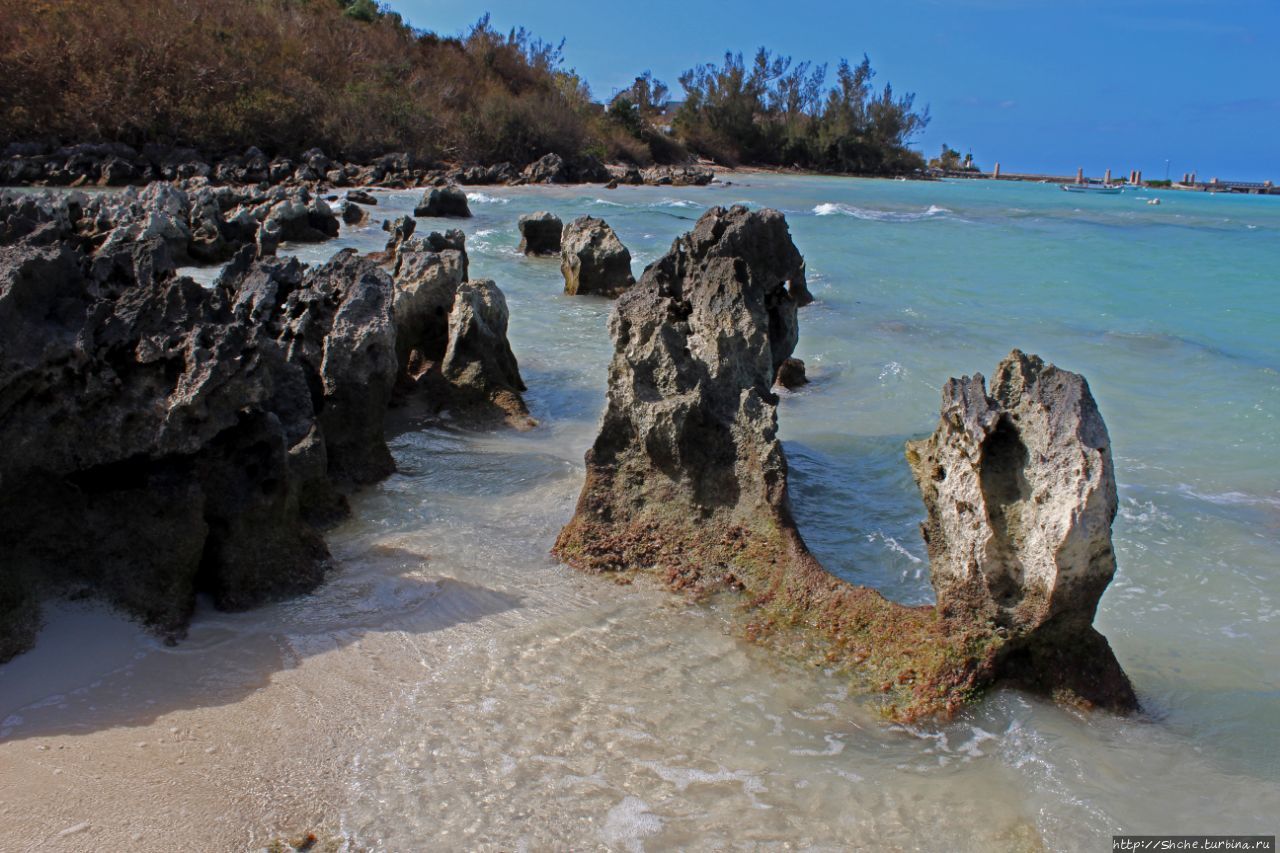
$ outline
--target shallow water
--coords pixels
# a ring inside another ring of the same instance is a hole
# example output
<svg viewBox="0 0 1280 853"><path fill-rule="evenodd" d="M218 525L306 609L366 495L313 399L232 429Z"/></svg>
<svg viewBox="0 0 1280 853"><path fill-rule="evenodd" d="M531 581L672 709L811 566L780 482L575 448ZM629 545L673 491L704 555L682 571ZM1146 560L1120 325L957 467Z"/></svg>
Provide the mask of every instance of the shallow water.
<svg viewBox="0 0 1280 853"><path fill-rule="evenodd" d="M745 175L713 188L520 188L474 191L466 230L473 276L495 278L511 305L511 337L540 427L529 433L467 433L396 412L392 445L400 471L353 501L354 516L328 537L340 568L319 593L243 615L200 610L188 641L168 649L108 614L70 604L54 611L38 649L0 669L0 757L55 744L105 752L120 731L191 731L262 754L201 771L255 793L224 808L215 837L242 845L315 824L354 846L405 849L1108 849L1111 833L1273 833L1280 794L1280 453L1280 295L1280 206L1275 199L1164 193L1157 208L1142 193L1082 199L1047 186L984 182L918 183ZM817 302L802 311L800 351L814 384L783 397L779 419L792 470L792 496L802 533L829 569L910 604L932 600L918 524L923 512L902 456L902 442L932 429L945 379L992 368L1015 345L1087 376L1111 431L1122 505L1115 532L1120 568L1097 616L1148 710L1135 720L1073 714L1013 691L999 691L949 724L912 730L887 725L828 674L783 665L729 633L722 613L643 586L625 587L558 567L546 553L574 505L605 392L607 301L563 296L557 261L518 256L517 216L538 209L606 217L633 252L637 274L711 203L780 207L804 256ZM108 790L49 820L53 828L95 818L128 798ZM373 221L410 210L418 193L383 193ZM385 235L373 224L343 234L337 246L380 247ZM327 260L334 242L296 248L305 260ZM15 795L0 770L0 815ZM272 736L257 737L260 713Z"/></svg>

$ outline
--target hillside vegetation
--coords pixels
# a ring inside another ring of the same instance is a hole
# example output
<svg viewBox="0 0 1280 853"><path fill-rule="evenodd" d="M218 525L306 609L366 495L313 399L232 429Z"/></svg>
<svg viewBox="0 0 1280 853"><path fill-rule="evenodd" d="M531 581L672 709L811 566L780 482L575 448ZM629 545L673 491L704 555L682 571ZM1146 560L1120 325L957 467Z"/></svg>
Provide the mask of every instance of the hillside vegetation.
<svg viewBox="0 0 1280 853"><path fill-rule="evenodd" d="M748 66L739 55L727 55L723 65L698 66L679 78L687 97L676 110L667 103L667 88L646 73L606 108L593 101L587 83L565 65L562 46L536 39L522 29L500 34L485 17L459 38L411 29L398 15L367 0L0 0L0 142L168 144L190 146L212 154L239 152L253 144L273 154L293 155L313 147L353 159L404 150L423 160L527 163L551 151L573 161L587 155L645 165L704 156L729 164L771 164L856 172L904 171L923 165L907 144L928 118L912 110L912 99L870 89L871 65L840 66L834 87L824 88L825 70L760 51Z"/></svg>

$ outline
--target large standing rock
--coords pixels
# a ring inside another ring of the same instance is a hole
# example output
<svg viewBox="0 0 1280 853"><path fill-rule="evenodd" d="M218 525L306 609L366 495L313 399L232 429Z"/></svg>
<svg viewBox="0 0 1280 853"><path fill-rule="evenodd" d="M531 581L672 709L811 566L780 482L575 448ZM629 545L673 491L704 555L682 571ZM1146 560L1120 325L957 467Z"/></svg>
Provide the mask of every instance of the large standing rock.
<svg viewBox="0 0 1280 853"><path fill-rule="evenodd" d="M950 380L943 390L942 418L932 437L908 443L907 456L929 514L923 529L940 614L950 621L994 625L1007 639L999 663L1004 676L1024 680L1046 692L1067 691L1090 702L1110 707L1136 707L1133 691L1106 641L1092 626L1097 604L1117 568L1110 530L1117 511L1117 495L1109 436L1085 379L1016 350L997 366L989 397L982 375Z"/></svg>
<svg viewBox="0 0 1280 853"><path fill-rule="evenodd" d="M441 366L441 373L454 389L453 401L467 405L480 419L502 418L518 429L529 429L536 424L529 415L521 394L526 388L519 373L518 365L507 338L509 314L503 292L491 280L470 280L458 287L449 317L448 344Z"/></svg>
<svg viewBox="0 0 1280 853"><path fill-rule="evenodd" d="M456 229L443 234L432 233L422 238L392 239L394 255L396 354L402 394L414 396L437 409L449 408L464 417L483 424L500 418L521 429L534 426L520 394L525 388L507 338L508 312L503 292L490 280L469 281L464 233Z"/></svg>
<svg viewBox="0 0 1280 853"><path fill-rule="evenodd" d="M457 229L441 234L433 232L425 237L407 237L394 246L393 264L397 361L403 371L413 377L429 364L439 363L444 357L448 341L448 318L459 286L468 278L468 264L464 235Z"/></svg>
<svg viewBox="0 0 1280 853"><path fill-rule="evenodd" d="M631 269L631 255L610 226L603 220L587 215L575 220L564 229L561 248L561 267L565 282L565 293L572 295L594 295L616 297L628 290L635 282Z"/></svg>
<svg viewBox="0 0 1280 853"><path fill-rule="evenodd" d="M340 231L339 220L327 203L321 198L313 197L307 188L300 187L286 191L278 189L277 200L270 204L263 222L266 229L279 235L277 239L296 242L319 242L336 237Z"/></svg>
<svg viewBox="0 0 1280 853"><path fill-rule="evenodd" d="M526 255L560 255L563 225L559 217L549 212L541 211L530 214L521 215L517 223L522 238L518 249Z"/></svg>
<svg viewBox="0 0 1280 853"><path fill-rule="evenodd" d="M587 456L587 477L575 516L556 542L556 554L581 568L657 567L686 582L704 584L734 573L739 548L754 539L784 553L794 532L786 497L786 463L777 437L776 398L771 389L778 368L794 349L798 337L797 306L788 286L804 266L780 212L713 208L619 300L609 322L616 351L609 370L608 402L599 436Z"/></svg>
<svg viewBox="0 0 1280 853"><path fill-rule="evenodd" d="M468 218L472 215L469 208L466 193L459 187L455 185L449 185L442 187L434 187L427 191L414 211L414 217L445 217Z"/></svg>

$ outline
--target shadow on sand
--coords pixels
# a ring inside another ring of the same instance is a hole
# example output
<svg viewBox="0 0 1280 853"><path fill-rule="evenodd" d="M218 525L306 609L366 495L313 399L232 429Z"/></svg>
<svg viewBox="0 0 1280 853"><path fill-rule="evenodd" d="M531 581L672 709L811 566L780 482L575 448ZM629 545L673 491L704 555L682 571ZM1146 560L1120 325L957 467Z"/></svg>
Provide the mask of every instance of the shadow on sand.
<svg viewBox="0 0 1280 853"><path fill-rule="evenodd" d="M274 674L300 665L304 659L355 643L367 634L386 633L425 635L519 607L520 596L449 577L425 575L426 556L395 547L374 546L355 560L343 561L324 585L312 593L244 613L220 613L202 600L186 639L171 648L129 620L97 603L49 602L46 623L34 648L0 668L0 742L63 734L83 734L112 727L145 725L172 711L233 704L268 683Z"/></svg>

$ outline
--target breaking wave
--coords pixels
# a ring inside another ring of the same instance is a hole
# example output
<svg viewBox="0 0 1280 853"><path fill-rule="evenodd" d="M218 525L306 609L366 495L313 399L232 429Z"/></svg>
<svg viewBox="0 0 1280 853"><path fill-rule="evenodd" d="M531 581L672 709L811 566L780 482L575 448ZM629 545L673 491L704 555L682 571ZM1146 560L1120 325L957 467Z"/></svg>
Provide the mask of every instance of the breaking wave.
<svg viewBox="0 0 1280 853"><path fill-rule="evenodd" d="M925 220L952 213L949 209L932 204L925 211L896 211L869 209L842 203L824 203L813 207L813 213L819 216L841 215L869 221L896 222L908 222Z"/></svg>
<svg viewBox="0 0 1280 853"><path fill-rule="evenodd" d="M466 194L469 202L480 204L500 204L504 205L510 202L509 198L491 196L480 192L470 192Z"/></svg>

